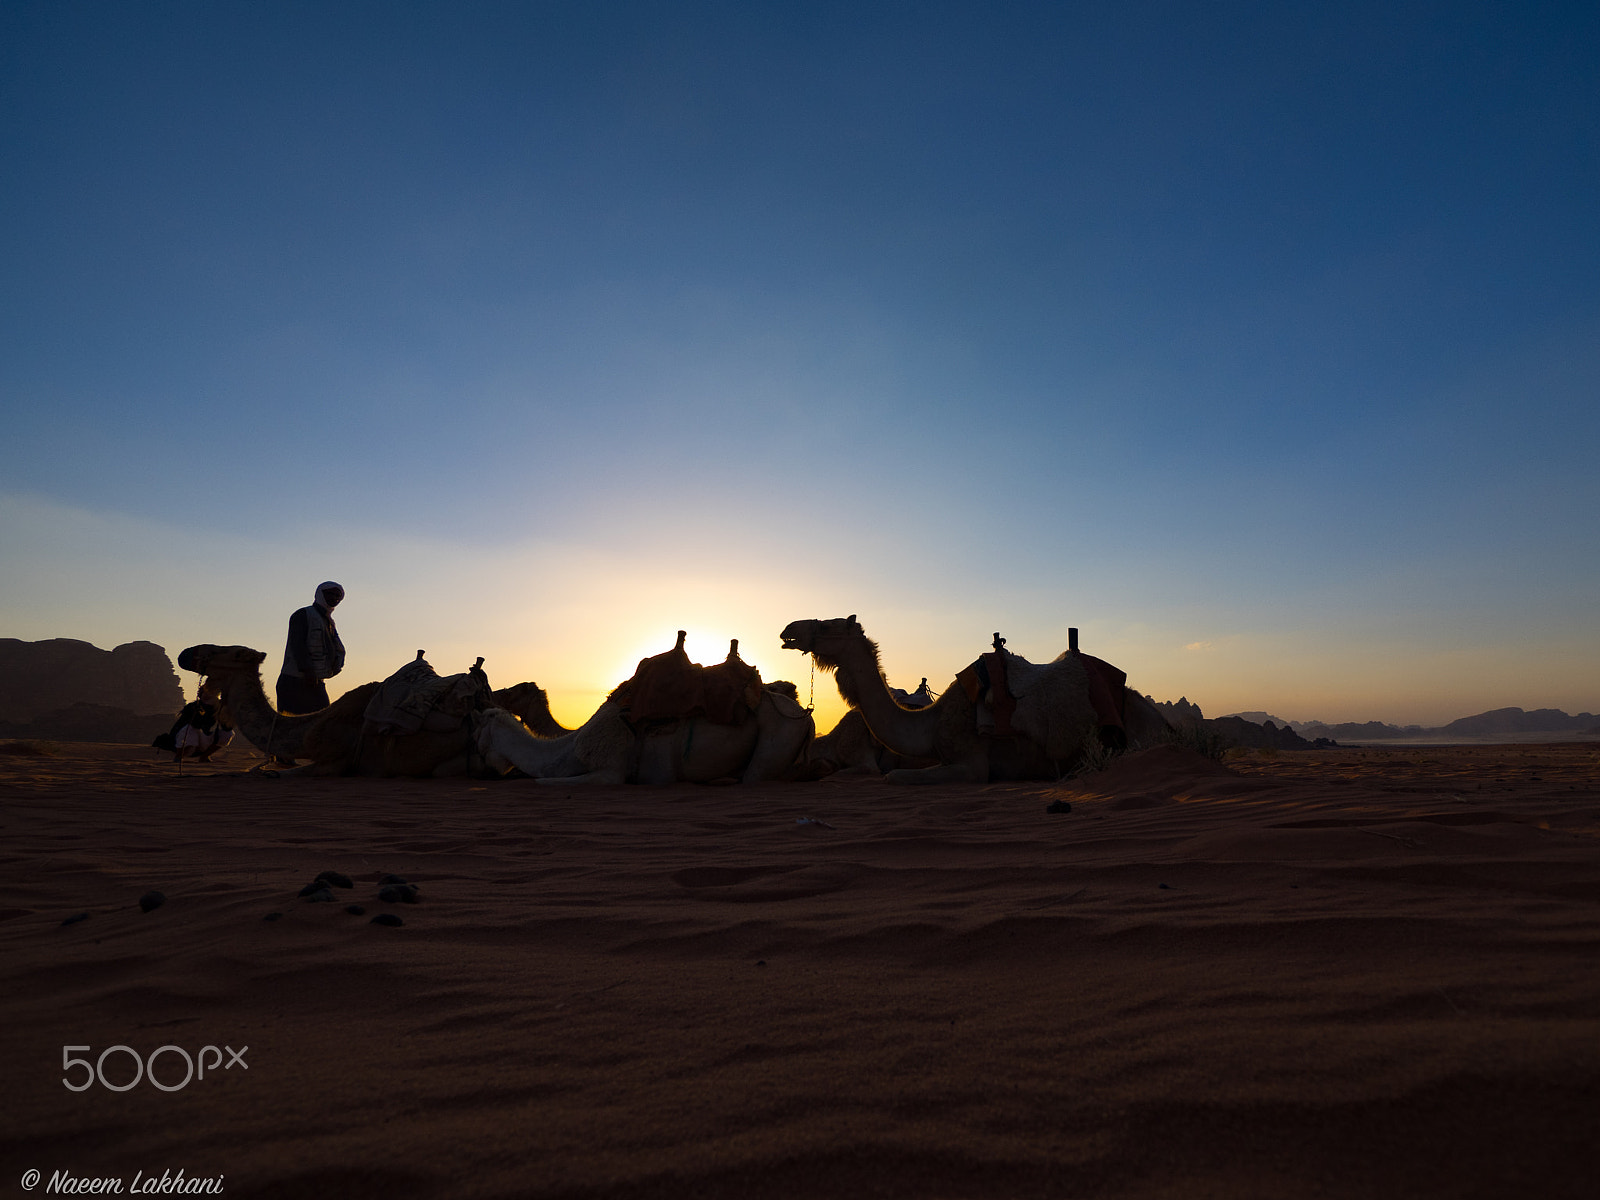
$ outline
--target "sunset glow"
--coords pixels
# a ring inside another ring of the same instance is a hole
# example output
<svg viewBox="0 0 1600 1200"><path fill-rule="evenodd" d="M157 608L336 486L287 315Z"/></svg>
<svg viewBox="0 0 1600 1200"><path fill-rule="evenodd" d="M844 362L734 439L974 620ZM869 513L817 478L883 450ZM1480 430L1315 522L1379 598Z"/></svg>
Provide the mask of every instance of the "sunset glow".
<svg viewBox="0 0 1600 1200"><path fill-rule="evenodd" d="M1024 656L1053 658L1071 627L1155 697L1306 719L1436 722L1503 705L1600 711L1600 472L1600 247L1592 18L1544 24L1506 11L1387 7L1223 21L1180 6L1150 18L1057 7L793 10L691 6L356 5L336 7L7 5L0 138L5 353L0 356L0 633L18 638L241 642L280 655L286 618L321 578L344 580L350 664L335 688L386 676L422 647L443 671L485 656L494 681L538 680L568 725L683 627L696 661L720 662L731 636L764 676L809 684L808 667L775 640L794 618L859 613L895 686L944 685L1001 631ZM817 684L824 729L841 711L831 679Z"/></svg>

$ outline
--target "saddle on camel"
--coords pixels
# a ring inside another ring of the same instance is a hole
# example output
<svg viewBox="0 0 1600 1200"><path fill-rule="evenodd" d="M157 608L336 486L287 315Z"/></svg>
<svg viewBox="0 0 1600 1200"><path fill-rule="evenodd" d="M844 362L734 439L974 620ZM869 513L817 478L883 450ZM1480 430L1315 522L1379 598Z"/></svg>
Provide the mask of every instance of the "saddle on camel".
<svg viewBox="0 0 1600 1200"><path fill-rule="evenodd" d="M480 656L468 671L449 676L440 676L425 659L423 650L419 649L415 658L379 684L364 710L365 732L381 735L410 735L424 730L443 733L467 727L472 713L496 706L483 665L484 659Z"/></svg>
<svg viewBox="0 0 1600 1200"><path fill-rule="evenodd" d="M997 737L1012 737L1021 732L1037 737L1035 730L1015 730L1012 725L1018 699L1043 681L1039 668L1053 664L1034 664L1005 649L1006 640L997 631L993 636L993 649L957 675L957 679L977 710L980 729ZM1084 668L1090 701L1096 714L1099 741L1111 750L1122 750L1128 747L1126 673L1106 661L1079 651L1077 628L1071 627L1069 632L1069 648L1053 662L1058 663L1071 657ZM1041 742L1048 747L1054 739L1047 735Z"/></svg>
<svg viewBox="0 0 1600 1200"><path fill-rule="evenodd" d="M656 727L683 720L702 718L716 725L740 725L750 718L760 705L763 688L758 669L738 657L738 639L733 639L725 662L707 667L690 661L684 649L686 631L678 630L676 646L670 651L640 660L633 676L613 689L608 699L616 703L629 724Z"/></svg>

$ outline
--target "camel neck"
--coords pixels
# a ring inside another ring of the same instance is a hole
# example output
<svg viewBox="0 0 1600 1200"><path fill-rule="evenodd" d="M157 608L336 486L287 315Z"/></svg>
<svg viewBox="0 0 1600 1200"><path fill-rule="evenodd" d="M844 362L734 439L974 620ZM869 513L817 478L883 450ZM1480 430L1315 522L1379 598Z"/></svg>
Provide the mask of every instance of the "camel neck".
<svg viewBox="0 0 1600 1200"><path fill-rule="evenodd" d="M261 752L293 757L303 741L306 729L316 718L316 714L296 716L280 714L267 699L258 673L240 672L228 677L224 687L223 697L237 729Z"/></svg>
<svg viewBox="0 0 1600 1200"><path fill-rule="evenodd" d="M845 654L841 655L835 673L842 697L861 712L872 734L892 750L903 755L918 757L933 757L938 725L937 704L917 709L903 708L892 696L868 644L863 641L849 643Z"/></svg>

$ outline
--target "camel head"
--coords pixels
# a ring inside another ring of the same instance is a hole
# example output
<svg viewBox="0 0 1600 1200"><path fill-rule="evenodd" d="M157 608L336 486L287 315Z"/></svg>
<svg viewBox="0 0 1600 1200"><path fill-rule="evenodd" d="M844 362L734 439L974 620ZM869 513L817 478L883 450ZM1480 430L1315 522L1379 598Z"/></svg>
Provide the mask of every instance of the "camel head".
<svg viewBox="0 0 1600 1200"><path fill-rule="evenodd" d="M842 646L846 641L864 638L864 632L854 616L844 618L803 620L792 622L781 632L780 639L782 647L813 655L818 658L818 665L823 665L822 656L827 655L830 647Z"/></svg>
<svg viewBox="0 0 1600 1200"><path fill-rule="evenodd" d="M258 671L261 663L267 658L267 653L240 646L220 646L208 644L202 644L186 648L178 655L177 664L180 668L208 676L216 674L223 674Z"/></svg>
<svg viewBox="0 0 1600 1200"><path fill-rule="evenodd" d="M502 730L512 732L519 736L533 736L517 715L500 708L485 709L471 713L476 749L492 769L502 774L511 770L515 764L496 748L496 735Z"/></svg>
<svg viewBox="0 0 1600 1200"><path fill-rule="evenodd" d="M878 645L866 637L854 614L846 618L796 621L787 626L780 636L782 647L810 654L816 666L827 672L835 672L846 655L853 651L864 651L870 658L870 669L863 663L860 668L872 672L857 678L854 672L835 673L842 699L853 708L861 702L860 688L868 685L874 674L881 682L882 674Z"/></svg>
<svg viewBox="0 0 1600 1200"><path fill-rule="evenodd" d="M547 692L532 682L523 682L493 692L494 706L513 713L526 722L530 714L538 714L546 717L550 715Z"/></svg>

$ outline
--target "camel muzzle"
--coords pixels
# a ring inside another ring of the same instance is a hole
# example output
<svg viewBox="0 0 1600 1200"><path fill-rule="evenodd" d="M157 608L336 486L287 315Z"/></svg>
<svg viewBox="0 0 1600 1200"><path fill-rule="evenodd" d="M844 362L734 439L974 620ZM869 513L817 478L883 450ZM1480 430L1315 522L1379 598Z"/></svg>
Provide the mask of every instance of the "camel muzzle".
<svg viewBox="0 0 1600 1200"><path fill-rule="evenodd" d="M790 624L780 633L780 644L782 648L809 654L815 644L816 630L814 621L798 621Z"/></svg>

